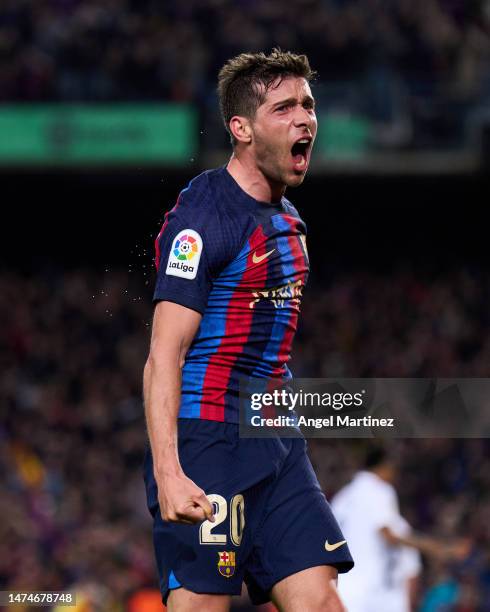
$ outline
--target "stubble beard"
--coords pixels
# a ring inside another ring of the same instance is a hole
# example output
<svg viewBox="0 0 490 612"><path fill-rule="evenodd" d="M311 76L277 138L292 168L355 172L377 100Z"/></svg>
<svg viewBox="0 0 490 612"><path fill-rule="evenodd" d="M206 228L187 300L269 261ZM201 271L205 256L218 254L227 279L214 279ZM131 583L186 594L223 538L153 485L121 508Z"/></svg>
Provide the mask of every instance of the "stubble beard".
<svg viewBox="0 0 490 612"><path fill-rule="evenodd" d="M270 183L280 186L282 188L299 186L304 181L304 174L299 175L295 175L293 170L289 171L286 167L288 159L287 151L281 152L279 157L277 153L278 148L276 144L270 143L259 138L256 138L256 160L257 166Z"/></svg>

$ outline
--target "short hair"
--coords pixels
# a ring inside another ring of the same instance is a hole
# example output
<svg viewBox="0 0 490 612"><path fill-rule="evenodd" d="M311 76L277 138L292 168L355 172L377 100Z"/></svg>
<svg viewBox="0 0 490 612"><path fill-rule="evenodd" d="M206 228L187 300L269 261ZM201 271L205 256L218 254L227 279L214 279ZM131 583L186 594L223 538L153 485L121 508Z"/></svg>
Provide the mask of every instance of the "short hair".
<svg viewBox="0 0 490 612"><path fill-rule="evenodd" d="M298 55L288 51L284 52L278 48L274 48L268 57L263 52L253 53L243 53L227 61L220 71L218 77L218 92L221 115L226 129L230 135L232 144L237 144L230 130L229 123L233 116L238 115L253 119L257 110L264 102L268 91L277 80L289 77L303 77L309 82L313 80L317 73L310 68L309 60L306 55Z"/></svg>
<svg viewBox="0 0 490 612"><path fill-rule="evenodd" d="M364 463L364 467L369 470L374 469L390 461L390 457L387 449L382 446L377 445L369 448L366 453Z"/></svg>

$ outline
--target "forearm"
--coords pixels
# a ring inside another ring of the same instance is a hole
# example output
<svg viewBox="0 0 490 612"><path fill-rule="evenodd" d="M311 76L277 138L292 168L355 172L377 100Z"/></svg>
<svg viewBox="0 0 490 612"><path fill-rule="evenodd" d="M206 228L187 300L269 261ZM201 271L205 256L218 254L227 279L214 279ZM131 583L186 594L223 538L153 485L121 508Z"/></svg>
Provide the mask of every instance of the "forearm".
<svg viewBox="0 0 490 612"><path fill-rule="evenodd" d="M177 438L177 420L181 395L181 369L177 359L156 359L150 354L145 366L143 384L146 423L151 447L155 474L164 474L177 473L181 471L178 455Z"/></svg>
<svg viewBox="0 0 490 612"><path fill-rule="evenodd" d="M437 539L427 536L415 533L411 533L403 536L395 534L391 529L383 528L382 532L386 540L392 545L402 545L412 547L427 555L435 554L439 551L440 545Z"/></svg>
<svg viewBox="0 0 490 612"><path fill-rule="evenodd" d="M412 547L427 555L431 555L438 558L448 560L456 560L460 561L466 558L470 554L472 545L471 540L463 538L454 538L450 540L413 533L402 536L395 535L389 528L383 528L381 531L387 542L393 545L403 545Z"/></svg>
<svg viewBox="0 0 490 612"><path fill-rule="evenodd" d="M425 535L414 533L399 537L399 544L412 547L427 555L433 555L438 553L440 548L440 542L436 539Z"/></svg>
<svg viewBox="0 0 490 612"><path fill-rule="evenodd" d="M213 521L213 509L203 489L184 474L180 464L178 450L178 416L181 399L182 372L187 352L198 329L202 317L199 313L174 303L161 300L155 308L149 356L145 365L143 377L143 390L147 428L153 459L153 471L158 491L158 500L161 517L164 521L192 524L208 520Z"/></svg>

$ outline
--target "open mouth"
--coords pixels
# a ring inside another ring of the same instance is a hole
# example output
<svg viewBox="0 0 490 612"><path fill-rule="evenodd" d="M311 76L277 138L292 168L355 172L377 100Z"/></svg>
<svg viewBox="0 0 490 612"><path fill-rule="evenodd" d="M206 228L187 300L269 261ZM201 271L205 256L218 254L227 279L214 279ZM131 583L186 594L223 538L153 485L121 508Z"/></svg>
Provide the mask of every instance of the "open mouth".
<svg viewBox="0 0 490 612"><path fill-rule="evenodd" d="M294 143L291 149L291 153L293 161L294 168L297 170L303 170L307 167L308 158L312 140L306 137L301 139L300 139Z"/></svg>

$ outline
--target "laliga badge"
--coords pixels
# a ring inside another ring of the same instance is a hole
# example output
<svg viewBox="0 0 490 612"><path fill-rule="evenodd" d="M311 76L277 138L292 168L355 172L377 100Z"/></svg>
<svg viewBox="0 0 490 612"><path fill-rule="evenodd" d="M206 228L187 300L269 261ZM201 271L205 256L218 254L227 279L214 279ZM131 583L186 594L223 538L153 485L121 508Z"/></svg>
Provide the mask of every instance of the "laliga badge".
<svg viewBox="0 0 490 612"><path fill-rule="evenodd" d="M193 280L196 276L203 247L202 239L199 233L191 229L186 229L179 232L173 242L167 263L166 274L188 279Z"/></svg>

